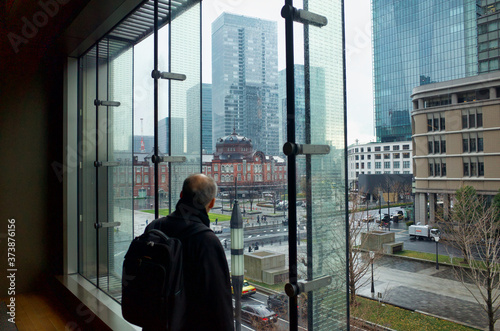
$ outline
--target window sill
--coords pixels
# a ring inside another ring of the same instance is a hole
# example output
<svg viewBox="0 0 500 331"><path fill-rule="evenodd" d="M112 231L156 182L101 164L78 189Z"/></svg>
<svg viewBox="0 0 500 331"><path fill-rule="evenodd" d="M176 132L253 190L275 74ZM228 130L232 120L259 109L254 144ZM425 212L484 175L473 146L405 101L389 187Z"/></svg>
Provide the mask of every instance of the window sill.
<svg viewBox="0 0 500 331"><path fill-rule="evenodd" d="M70 275L56 276L56 279L81 303L77 308L77 312L85 321L92 322L96 317L109 327L112 330L134 331L142 329L129 323L121 316L121 305L102 291L98 289L91 283L79 274L72 274Z"/></svg>

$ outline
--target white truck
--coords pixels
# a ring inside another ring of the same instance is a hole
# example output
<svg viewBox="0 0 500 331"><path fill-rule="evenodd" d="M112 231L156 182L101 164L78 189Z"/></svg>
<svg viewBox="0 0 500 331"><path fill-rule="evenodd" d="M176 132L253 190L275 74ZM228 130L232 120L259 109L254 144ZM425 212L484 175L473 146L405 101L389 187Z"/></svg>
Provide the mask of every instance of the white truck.
<svg viewBox="0 0 500 331"><path fill-rule="evenodd" d="M439 236L439 231L440 230L429 227L429 225L410 225L409 228L409 235L411 240L412 236L414 239L418 238L422 240L425 239L434 240L434 237Z"/></svg>
<svg viewBox="0 0 500 331"><path fill-rule="evenodd" d="M212 229L214 233L222 233L222 226L218 225L216 225L210 224L210 228Z"/></svg>

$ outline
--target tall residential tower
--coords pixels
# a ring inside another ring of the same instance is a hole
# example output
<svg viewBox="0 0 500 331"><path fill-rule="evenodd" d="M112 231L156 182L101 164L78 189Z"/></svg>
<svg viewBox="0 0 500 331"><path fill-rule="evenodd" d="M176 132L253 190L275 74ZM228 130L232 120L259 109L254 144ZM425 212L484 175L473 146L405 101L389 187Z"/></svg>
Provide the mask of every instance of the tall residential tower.
<svg viewBox="0 0 500 331"><path fill-rule="evenodd" d="M251 139L256 150L260 150L269 155L278 155L279 149L278 88L277 26L277 22L231 14L223 13L212 24L212 92L213 134L214 140L231 134L234 128L238 134Z"/></svg>

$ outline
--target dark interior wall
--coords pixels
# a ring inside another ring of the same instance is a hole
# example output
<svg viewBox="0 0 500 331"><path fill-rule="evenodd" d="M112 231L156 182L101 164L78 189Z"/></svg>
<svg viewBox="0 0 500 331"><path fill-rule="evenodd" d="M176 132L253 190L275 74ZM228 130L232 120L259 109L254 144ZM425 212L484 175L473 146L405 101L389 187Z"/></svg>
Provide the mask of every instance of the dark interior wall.
<svg viewBox="0 0 500 331"><path fill-rule="evenodd" d="M0 291L6 295L9 280L5 277L7 256L7 225L9 219L15 219L16 294L37 289L48 275L62 274L62 218L63 212L62 185L52 167L53 162L62 163L63 141L62 113L63 107L63 66L65 57L56 44L59 35L83 5L83 1L41 0L53 7L42 7L38 1L19 0L2 3L0 13L0 151L1 160L0 191L0 258L4 267L0 268Z"/></svg>

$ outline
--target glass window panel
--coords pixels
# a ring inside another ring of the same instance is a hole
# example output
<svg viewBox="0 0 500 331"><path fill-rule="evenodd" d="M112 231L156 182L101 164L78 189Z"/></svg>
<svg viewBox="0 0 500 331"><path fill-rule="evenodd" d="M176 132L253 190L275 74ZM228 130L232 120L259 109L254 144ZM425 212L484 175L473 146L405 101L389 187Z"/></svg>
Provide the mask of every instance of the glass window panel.
<svg viewBox="0 0 500 331"><path fill-rule="evenodd" d="M474 114L469 114L469 128L474 128L476 126L475 123L475 114L473 113Z"/></svg>
<svg viewBox="0 0 500 331"><path fill-rule="evenodd" d="M106 291L115 298L121 297L121 285L120 281L122 272L123 255L134 236L133 225L133 205L134 185L131 179L133 173L133 157L132 153L133 143L132 121L133 117L133 80L132 76L133 70L133 50L131 46L125 43L120 43L123 50L119 54L110 56L108 73L109 77L108 89L109 93L109 100L121 102L119 107L107 107L108 127L107 162L118 162L118 166L108 168L108 213L107 222L119 222L121 226L100 229L99 232L107 232L108 248L108 261ZM123 180L118 180L118 176L122 176ZM114 41L113 47L119 43Z"/></svg>
<svg viewBox="0 0 500 331"><path fill-rule="evenodd" d="M327 144L331 146L331 153L324 156L314 156L310 158L312 200L317 204L308 217L311 231L308 235L308 260L307 280L330 274L334 278L330 285L314 291L308 297L308 330L347 330L347 304L345 259L346 253L346 239L345 181L342 163L337 161L344 159L344 119L343 60L331 61L331 58L342 59L342 6L340 1L311 0L304 3L304 8L315 13L320 13L328 18L328 24L321 28L310 27L308 40L309 62L305 64L312 73L313 68L321 68L324 79L315 81L311 80L311 100L319 100L311 104L311 144Z"/></svg>
<svg viewBox="0 0 500 331"><path fill-rule="evenodd" d="M475 137L471 137L470 140L470 152L476 152L476 139Z"/></svg>
<svg viewBox="0 0 500 331"><path fill-rule="evenodd" d="M191 174L200 172L201 166L201 79L200 69L201 57L199 50L201 41L201 33L192 33L200 30L200 4L197 4L177 17L169 25L171 38L170 51L170 72L185 74L187 79L183 81L170 81L170 94L169 117L172 118L170 137L171 145L171 155L187 157L185 163L171 163L173 173L171 177L171 185L172 209L176 201L174 201L180 194L184 179Z"/></svg>
<svg viewBox="0 0 500 331"><path fill-rule="evenodd" d="M474 161L473 160L470 164L470 171L471 169L470 175L473 176L477 176L477 163Z"/></svg>
<svg viewBox="0 0 500 331"><path fill-rule="evenodd" d="M468 138L463 138L463 152L465 153L469 152Z"/></svg>
<svg viewBox="0 0 500 331"><path fill-rule="evenodd" d="M96 284L97 282L97 266L96 235L94 225L96 221L96 170L94 163L96 156L95 144L96 138L96 110L93 102L97 98L96 93L97 72L96 55L97 50L95 46L86 55L79 59L80 65L79 90L80 95L79 100L80 106L82 113L79 130L79 140L87 142L79 144L82 165L79 174L79 206L81 221L79 224L79 271L82 275Z"/></svg>
<svg viewBox="0 0 500 331"><path fill-rule="evenodd" d="M482 137L478 137L478 143L477 150L478 152L482 152L484 147L483 146L483 139Z"/></svg>

